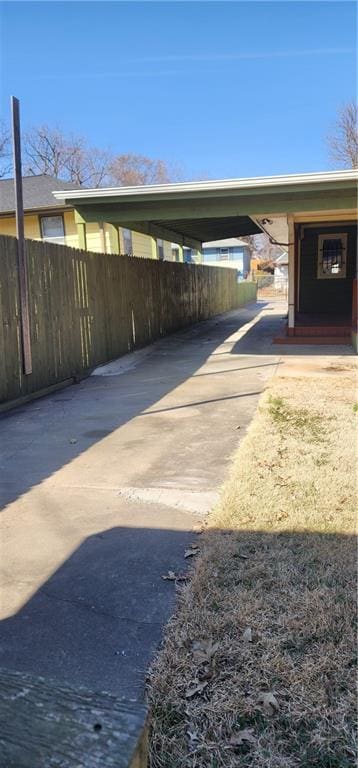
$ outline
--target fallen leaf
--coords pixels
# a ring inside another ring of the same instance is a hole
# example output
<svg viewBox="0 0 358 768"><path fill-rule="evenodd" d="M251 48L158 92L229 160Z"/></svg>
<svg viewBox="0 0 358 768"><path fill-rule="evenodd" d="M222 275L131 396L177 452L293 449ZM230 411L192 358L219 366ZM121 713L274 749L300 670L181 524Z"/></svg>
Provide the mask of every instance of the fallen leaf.
<svg viewBox="0 0 358 768"><path fill-rule="evenodd" d="M188 575L184 574L176 574L176 573L172 571L168 571L168 573L166 574L161 575L162 580L177 581L175 582L185 581L189 578Z"/></svg>
<svg viewBox="0 0 358 768"><path fill-rule="evenodd" d="M195 696L197 694L201 694L208 684L208 682L204 681L201 682L197 680L193 680L189 685L186 691L186 698L191 698Z"/></svg>
<svg viewBox="0 0 358 768"><path fill-rule="evenodd" d="M262 703L264 711L268 716L272 716L279 708L279 705L277 700L273 693L269 692L265 692L260 695L258 700Z"/></svg>
<svg viewBox="0 0 358 768"><path fill-rule="evenodd" d="M248 627L243 633L242 638L245 643L253 642L252 641L252 631L250 627Z"/></svg>
<svg viewBox="0 0 358 768"><path fill-rule="evenodd" d="M196 662L200 664L210 662L210 661L218 649L220 644L217 642L214 643L211 638L208 639L203 639L198 641L194 641L193 646L192 644L193 657Z"/></svg>
<svg viewBox="0 0 358 768"><path fill-rule="evenodd" d="M214 664L208 664L210 665L201 666L198 672L198 676L200 677L200 681L208 680L206 681L208 681L212 679L214 674Z"/></svg>
<svg viewBox="0 0 358 768"><path fill-rule="evenodd" d="M175 581L176 577L176 574L172 571L168 571L168 573L160 577L164 580L170 580Z"/></svg>
<svg viewBox="0 0 358 768"><path fill-rule="evenodd" d="M187 558L197 555L199 552L199 551L198 547L194 548L195 547L188 548L190 549L185 550L184 557Z"/></svg>
<svg viewBox="0 0 358 768"><path fill-rule="evenodd" d="M241 746L246 742L252 743L256 743L256 740L253 734L253 729L244 729L239 731L230 738L229 744L234 747Z"/></svg>
<svg viewBox="0 0 358 768"><path fill-rule="evenodd" d="M194 730L188 729L186 732L189 740L191 744L195 744L194 743L199 741L199 737L198 732Z"/></svg>

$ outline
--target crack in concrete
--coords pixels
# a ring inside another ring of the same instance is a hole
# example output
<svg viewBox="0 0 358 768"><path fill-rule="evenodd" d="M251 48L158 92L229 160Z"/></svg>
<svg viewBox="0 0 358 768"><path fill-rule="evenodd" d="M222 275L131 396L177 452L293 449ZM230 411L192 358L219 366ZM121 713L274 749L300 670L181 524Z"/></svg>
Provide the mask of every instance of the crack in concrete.
<svg viewBox="0 0 358 768"><path fill-rule="evenodd" d="M162 626L162 622L158 621L144 621L125 616L119 616L110 612L99 609L82 600L79 598L75 599L67 598L57 595L55 595L40 587L40 592L48 599L69 604L77 608L82 608L86 611L99 616L140 625L151 626Z"/></svg>

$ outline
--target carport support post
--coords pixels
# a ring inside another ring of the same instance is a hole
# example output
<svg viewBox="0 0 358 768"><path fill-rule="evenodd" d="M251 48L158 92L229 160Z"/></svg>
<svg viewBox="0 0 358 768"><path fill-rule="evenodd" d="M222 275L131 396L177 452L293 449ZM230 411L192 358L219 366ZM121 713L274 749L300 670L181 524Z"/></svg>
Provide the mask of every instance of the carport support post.
<svg viewBox="0 0 358 768"><path fill-rule="evenodd" d="M86 223L82 217L75 208L74 214L74 218L77 230L78 239L79 247L82 250L86 251L87 249Z"/></svg>
<svg viewBox="0 0 358 768"><path fill-rule="evenodd" d="M288 216L288 336L294 336L295 318L295 229L293 216Z"/></svg>
<svg viewBox="0 0 358 768"><path fill-rule="evenodd" d="M178 245L178 261L180 262L184 262L184 256L183 245Z"/></svg>
<svg viewBox="0 0 358 768"><path fill-rule="evenodd" d="M203 259L202 252L201 250L197 250L196 253L196 260L198 264L202 264L203 263Z"/></svg>
<svg viewBox="0 0 358 768"><path fill-rule="evenodd" d="M77 223L78 240L80 249L86 251L87 249L86 227L86 223Z"/></svg>

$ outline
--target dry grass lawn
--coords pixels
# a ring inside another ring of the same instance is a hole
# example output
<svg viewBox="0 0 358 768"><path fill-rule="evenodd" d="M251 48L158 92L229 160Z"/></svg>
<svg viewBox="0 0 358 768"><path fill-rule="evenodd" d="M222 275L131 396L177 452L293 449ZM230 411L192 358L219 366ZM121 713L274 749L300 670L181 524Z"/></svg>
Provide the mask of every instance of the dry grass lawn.
<svg viewBox="0 0 358 768"><path fill-rule="evenodd" d="M169 626L164 646L152 670L149 694L152 709L151 768L345 768L356 765L355 728L356 701L355 662L356 551L354 537L356 519L356 379L351 365L333 366L319 377L275 378L263 396L254 421L237 454L218 508L213 511L205 532L196 539L201 552L196 556L190 582L179 590L179 607Z"/></svg>

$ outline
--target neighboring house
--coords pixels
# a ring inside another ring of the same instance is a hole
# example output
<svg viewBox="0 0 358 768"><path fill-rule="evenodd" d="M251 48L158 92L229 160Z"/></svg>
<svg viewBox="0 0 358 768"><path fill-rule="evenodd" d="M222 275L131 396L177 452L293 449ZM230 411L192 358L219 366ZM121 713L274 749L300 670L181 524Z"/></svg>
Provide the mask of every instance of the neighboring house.
<svg viewBox="0 0 358 768"><path fill-rule="evenodd" d="M288 253L284 251L281 255L276 258L274 265L274 286L279 290L286 291L288 283Z"/></svg>
<svg viewBox="0 0 358 768"><path fill-rule="evenodd" d="M247 278L250 267L250 252L248 244L244 241L234 237L214 241L204 242L202 248L200 262L206 264L218 266L229 267L237 270L239 281ZM198 261L197 252L188 248L184 248L184 261L191 262Z"/></svg>
<svg viewBox="0 0 358 768"><path fill-rule="evenodd" d="M101 253L127 254L145 258L172 259L170 243L158 238L158 239L104 222L94 222L83 224L77 222L73 206L55 198L53 192L63 189L77 191L81 188L71 183L46 175L32 175L23 178L24 227L25 238L46 241ZM16 236L14 179L0 179L0 234Z"/></svg>

